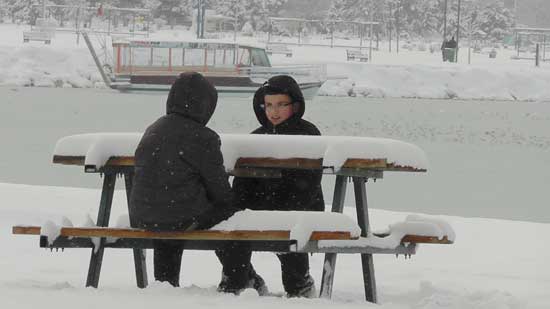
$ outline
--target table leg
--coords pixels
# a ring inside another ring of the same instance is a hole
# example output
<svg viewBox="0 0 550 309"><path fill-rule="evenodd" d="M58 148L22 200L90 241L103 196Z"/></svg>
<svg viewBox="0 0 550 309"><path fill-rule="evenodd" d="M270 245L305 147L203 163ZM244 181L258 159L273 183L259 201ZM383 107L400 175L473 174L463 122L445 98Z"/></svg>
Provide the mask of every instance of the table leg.
<svg viewBox="0 0 550 309"><path fill-rule="evenodd" d="M138 249L134 248L133 251L136 279L137 286L140 288L145 288L148 284L147 272L146 263L146 251L143 249ZM124 174L126 193L127 200L130 219L130 223L131 227L135 227L135 223L132 219L133 217L131 213L130 202L130 196L133 184L133 180L134 172L126 172Z"/></svg>
<svg viewBox="0 0 550 309"><path fill-rule="evenodd" d="M335 267L337 254L335 253L326 253L324 262L323 267L323 271L320 292L319 298L325 298L330 299L332 294L332 290L333 284ZM338 175L337 174L333 198L332 208L331 212L337 212L342 213L343 209L346 191L347 183L348 176Z"/></svg>
<svg viewBox="0 0 550 309"><path fill-rule="evenodd" d="M108 225L116 180L116 173L105 173L99 209L96 225L102 227L107 227ZM86 283L86 287L91 286L97 289L99 280L104 250L105 238L100 238L100 241L92 251L89 266L88 275Z"/></svg>
<svg viewBox="0 0 550 309"><path fill-rule="evenodd" d="M367 178L363 177L353 177L354 189L358 224L361 229L361 236L364 237L368 236L369 226L368 207L366 191L366 184ZM377 303L376 285L375 278L373 260L372 254L361 254L365 294L366 301Z"/></svg>

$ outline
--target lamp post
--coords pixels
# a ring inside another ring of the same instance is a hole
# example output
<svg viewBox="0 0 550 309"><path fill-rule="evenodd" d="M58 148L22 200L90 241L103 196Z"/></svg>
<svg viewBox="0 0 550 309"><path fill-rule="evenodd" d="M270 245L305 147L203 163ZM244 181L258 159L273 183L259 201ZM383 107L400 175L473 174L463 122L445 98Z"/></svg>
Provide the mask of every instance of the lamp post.
<svg viewBox="0 0 550 309"><path fill-rule="evenodd" d="M444 0L444 23L443 36L443 40L446 40L447 34L447 4L447 0Z"/></svg>
<svg viewBox="0 0 550 309"><path fill-rule="evenodd" d="M456 41L457 45L455 55L455 62L459 63L458 62L459 41L460 27L460 22L461 4L461 0L458 0L457 17L457 24L456 37Z"/></svg>
<svg viewBox="0 0 550 309"><path fill-rule="evenodd" d="M204 0L197 0L197 38L201 38L200 39L204 38L205 9L205 5Z"/></svg>

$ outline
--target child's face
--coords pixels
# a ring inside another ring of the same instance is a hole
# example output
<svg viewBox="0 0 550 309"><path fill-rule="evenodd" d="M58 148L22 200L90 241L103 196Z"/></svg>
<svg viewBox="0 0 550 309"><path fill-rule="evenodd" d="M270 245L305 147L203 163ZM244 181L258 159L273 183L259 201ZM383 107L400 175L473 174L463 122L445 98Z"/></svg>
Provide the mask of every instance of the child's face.
<svg viewBox="0 0 550 309"><path fill-rule="evenodd" d="M265 109L266 115L268 119L273 125L277 125L285 121L289 118L294 114L293 104L292 100L290 96L285 94L275 94L273 95L265 95L264 97Z"/></svg>

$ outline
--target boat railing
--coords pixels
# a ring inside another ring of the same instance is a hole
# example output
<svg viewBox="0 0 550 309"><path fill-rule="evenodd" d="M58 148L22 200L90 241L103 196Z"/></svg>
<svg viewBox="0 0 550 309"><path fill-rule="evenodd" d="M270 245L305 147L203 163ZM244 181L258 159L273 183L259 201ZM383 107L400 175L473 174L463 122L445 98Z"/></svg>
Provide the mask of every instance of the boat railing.
<svg viewBox="0 0 550 309"><path fill-rule="evenodd" d="M296 79L300 83L326 81L327 77L326 68L326 64L314 64L310 65L291 65L285 66L263 67L245 67L239 68L240 75L248 75L252 80L264 81L275 75L289 75Z"/></svg>

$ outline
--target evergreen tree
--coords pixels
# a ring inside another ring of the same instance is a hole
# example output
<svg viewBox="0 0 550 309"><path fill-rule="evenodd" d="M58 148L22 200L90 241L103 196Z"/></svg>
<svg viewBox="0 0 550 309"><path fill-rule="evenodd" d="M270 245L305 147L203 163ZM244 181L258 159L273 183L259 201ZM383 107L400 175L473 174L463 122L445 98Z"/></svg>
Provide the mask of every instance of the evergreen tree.
<svg viewBox="0 0 550 309"><path fill-rule="evenodd" d="M511 11L504 7L503 3L499 0L489 4L485 6L482 10L480 16L479 29L486 33L488 38L494 40L502 40L506 33L509 33L514 22L513 13L512 15Z"/></svg>
<svg viewBox="0 0 550 309"><path fill-rule="evenodd" d="M160 4L157 6L157 10L155 15L166 20L169 25L173 26L178 24L178 20L185 17L190 18L193 16L193 9L196 8L196 1L190 0L159 0Z"/></svg>
<svg viewBox="0 0 550 309"><path fill-rule="evenodd" d="M11 16L12 22L22 22L34 24L35 20L39 17L39 13L37 5L40 4L38 0L8 0L9 14Z"/></svg>
<svg viewBox="0 0 550 309"><path fill-rule="evenodd" d="M276 14L286 2L288 0L217 0L213 5L216 11L220 14L234 18L236 17L238 22L237 26L239 30L246 22L250 23L255 30L267 31L269 26L269 16L276 16Z"/></svg>

